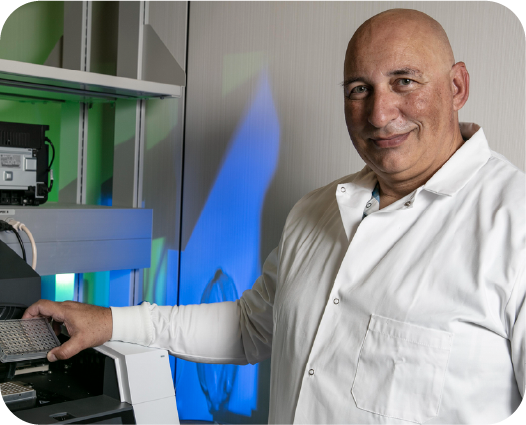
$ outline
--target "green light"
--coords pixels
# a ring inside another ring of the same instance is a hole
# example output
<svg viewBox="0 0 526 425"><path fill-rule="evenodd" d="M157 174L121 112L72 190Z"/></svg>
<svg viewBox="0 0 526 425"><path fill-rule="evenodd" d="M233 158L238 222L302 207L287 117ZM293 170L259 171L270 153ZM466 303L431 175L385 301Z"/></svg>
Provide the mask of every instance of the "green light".
<svg viewBox="0 0 526 425"><path fill-rule="evenodd" d="M59 302L69 300L73 300L74 296L75 274L71 273L72 274L57 274L55 278L55 301Z"/></svg>

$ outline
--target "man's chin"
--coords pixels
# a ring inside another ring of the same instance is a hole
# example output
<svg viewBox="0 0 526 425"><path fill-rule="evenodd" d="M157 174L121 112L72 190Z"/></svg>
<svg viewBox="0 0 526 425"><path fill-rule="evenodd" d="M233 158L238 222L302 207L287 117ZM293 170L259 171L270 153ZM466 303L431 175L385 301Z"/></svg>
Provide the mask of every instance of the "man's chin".
<svg viewBox="0 0 526 425"><path fill-rule="evenodd" d="M411 166L412 165L408 163L407 158L402 158L398 155L385 155L384 157L378 160L368 164L371 169L377 174L393 177L406 175Z"/></svg>

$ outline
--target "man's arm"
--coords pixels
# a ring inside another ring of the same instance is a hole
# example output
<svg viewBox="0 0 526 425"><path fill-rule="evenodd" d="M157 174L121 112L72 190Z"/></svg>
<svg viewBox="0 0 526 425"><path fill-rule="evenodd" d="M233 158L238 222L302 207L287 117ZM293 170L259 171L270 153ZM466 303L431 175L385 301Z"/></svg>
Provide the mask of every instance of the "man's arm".
<svg viewBox="0 0 526 425"><path fill-rule="evenodd" d="M112 339L166 349L175 356L190 361L202 363L220 363L239 364L256 363L269 357L272 341L273 317L272 313L277 276L278 252L277 247L265 261L261 275L250 290L245 291L240 299L235 302L223 302L219 303L179 306L159 306L143 302L142 306L113 308L113 334Z"/></svg>
<svg viewBox="0 0 526 425"><path fill-rule="evenodd" d="M526 274L523 266L523 268L513 290L509 301L506 308L508 317L515 318L511 339L511 345L512 359L515 375L520 393L524 399L526 391Z"/></svg>
<svg viewBox="0 0 526 425"><path fill-rule="evenodd" d="M45 317L52 318L55 332L60 332L60 323L65 325L71 338L61 346L50 351L47 358L51 361L67 359L84 349L102 344L110 339L166 349L175 356L195 362L212 363L231 363L238 364L255 363L269 357L271 351L273 320L272 313L277 276L278 250L277 247L268 257L263 267L262 275L256 281L252 289L245 291L240 300L233 302L180 306L158 306L154 304L144 303L139 306L106 308L69 301L58 303L46 300L41 300L29 307L22 318Z"/></svg>

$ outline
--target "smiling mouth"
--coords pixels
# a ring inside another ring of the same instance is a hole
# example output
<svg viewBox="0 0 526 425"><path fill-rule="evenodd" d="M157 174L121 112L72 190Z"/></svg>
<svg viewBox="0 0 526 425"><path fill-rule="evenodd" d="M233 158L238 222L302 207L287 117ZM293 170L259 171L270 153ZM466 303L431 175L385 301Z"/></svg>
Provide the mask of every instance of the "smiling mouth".
<svg viewBox="0 0 526 425"><path fill-rule="evenodd" d="M379 148L392 148L400 146L408 137L411 131L403 134L394 135L390 137L386 138L369 138Z"/></svg>

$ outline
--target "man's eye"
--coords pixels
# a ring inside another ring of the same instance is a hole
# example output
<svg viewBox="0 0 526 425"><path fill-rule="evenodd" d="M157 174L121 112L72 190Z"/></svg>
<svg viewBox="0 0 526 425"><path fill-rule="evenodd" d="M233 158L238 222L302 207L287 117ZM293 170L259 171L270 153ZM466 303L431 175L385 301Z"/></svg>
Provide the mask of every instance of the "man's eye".
<svg viewBox="0 0 526 425"><path fill-rule="evenodd" d="M414 81L410 79L405 78L407 79L400 79L399 82L400 85L405 86L409 85Z"/></svg>
<svg viewBox="0 0 526 425"><path fill-rule="evenodd" d="M367 90L368 89L364 86L356 86L358 87L354 87L350 92L350 93L355 94L361 94L366 92Z"/></svg>

